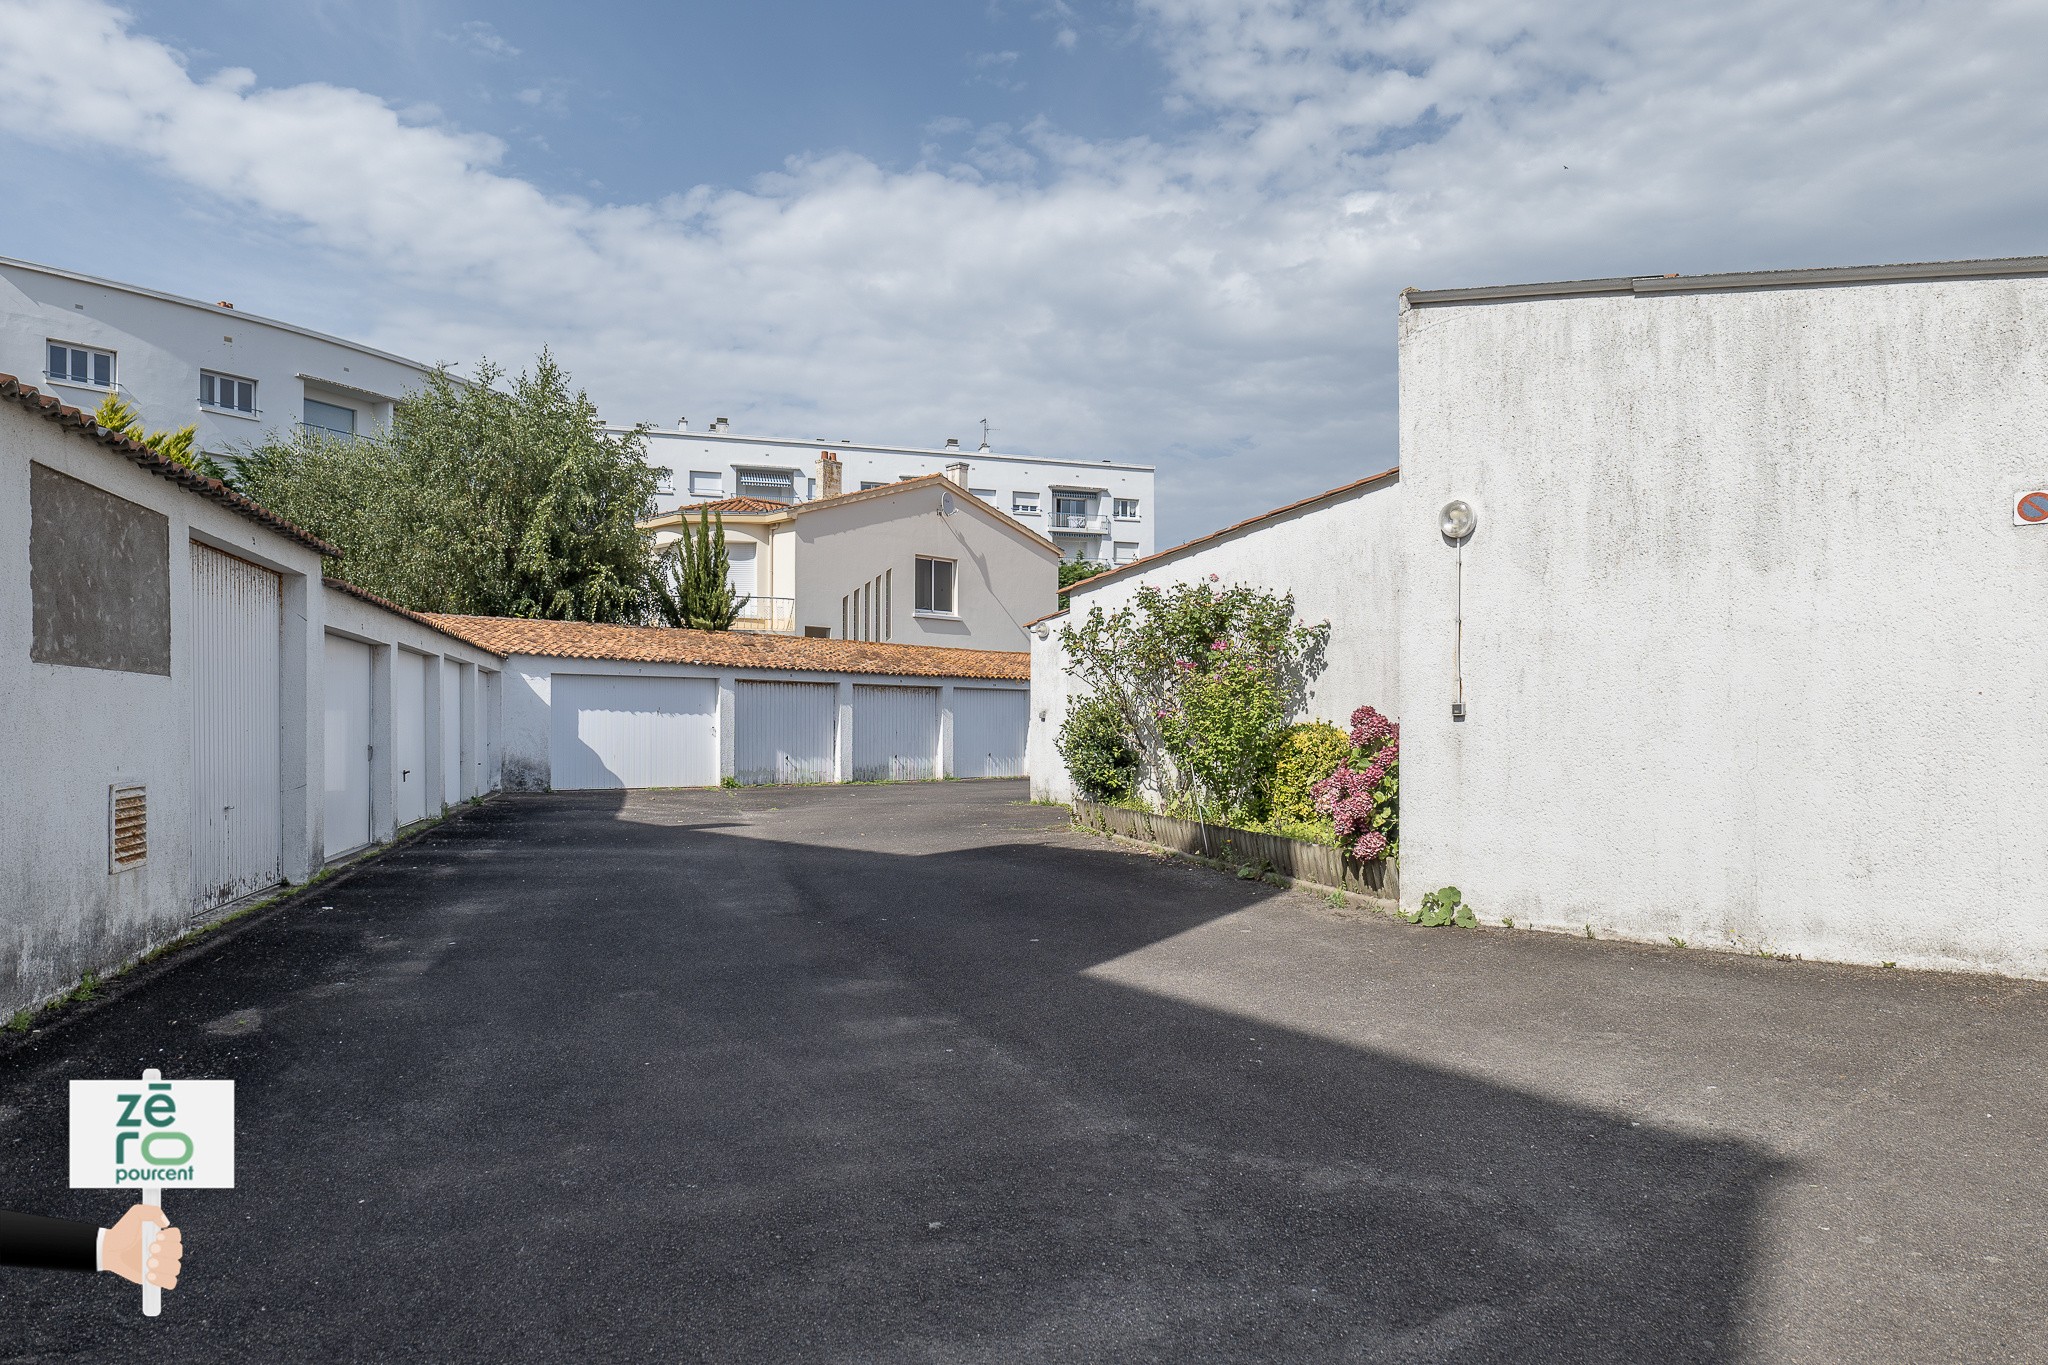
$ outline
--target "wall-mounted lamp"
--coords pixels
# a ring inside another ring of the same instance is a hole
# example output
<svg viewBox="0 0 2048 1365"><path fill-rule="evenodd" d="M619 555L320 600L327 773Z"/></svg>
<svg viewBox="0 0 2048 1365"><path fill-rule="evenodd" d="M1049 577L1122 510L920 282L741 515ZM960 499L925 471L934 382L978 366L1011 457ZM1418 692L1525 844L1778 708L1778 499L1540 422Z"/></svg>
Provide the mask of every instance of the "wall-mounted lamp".
<svg viewBox="0 0 2048 1365"><path fill-rule="evenodd" d="M1477 515L1470 503L1461 499L1455 499L1442 506L1439 523L1441 534L1457 549L1454 661L1454 698L1450 709L1454 723L1466 720L1466 708L1463 693L1462 664L1462 555L1464 544L1476 528Z"/></svg>

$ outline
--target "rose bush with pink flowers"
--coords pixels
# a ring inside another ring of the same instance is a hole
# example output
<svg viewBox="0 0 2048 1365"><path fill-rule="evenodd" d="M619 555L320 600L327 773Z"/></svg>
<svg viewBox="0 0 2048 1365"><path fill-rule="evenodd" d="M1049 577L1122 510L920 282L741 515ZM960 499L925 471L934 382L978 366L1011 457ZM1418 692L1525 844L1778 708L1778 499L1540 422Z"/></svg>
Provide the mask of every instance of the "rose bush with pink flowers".
<svg viewBox="0 0 2048 1365"><path fill-rule="evenodd" d="M1249 824L1266 818L1272 778L1291 718L1305 705L1309 683L1322 671L1330 626L1297 624L1291 596L1242 585L1224 586L1211 574L1204 580L1165 587L1141 585L1127 605L1109 613L1095 606L1082 621L1062 628L1060 639L1082 691L1122 715L1125 738L1141 759L1142 785L1168 811Z"/></svg>

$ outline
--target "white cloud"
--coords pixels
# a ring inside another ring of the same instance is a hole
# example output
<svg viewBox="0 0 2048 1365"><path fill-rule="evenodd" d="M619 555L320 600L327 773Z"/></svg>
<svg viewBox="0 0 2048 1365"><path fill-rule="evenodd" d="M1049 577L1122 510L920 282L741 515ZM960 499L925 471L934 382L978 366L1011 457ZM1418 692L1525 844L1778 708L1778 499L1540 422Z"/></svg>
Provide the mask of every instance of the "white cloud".
<svg viewBox="0 0 2048 1365"><path fill-rule="evenodd" d="M268 87L246 70L199 77L117 11L88 0L0 0L0 124L15 136L117 154L306 243L309 259L356 262L345 286L381 300L376 342L419 355L522 359L549 342L617 418L716 410L745 425L928 443L990 415L1014 443L1046 453L1156 459L1170 532L1185 534L1380 467L1392 457L1392 335L1398 287L2037 251L2048 190L2036 168L2048 127L2048 10L2023 2L1933 6L1897 0L1844 0L1825 8L1736 0L1709 9L1597 0L1438 0L1407 12L1320 0L1138 0L1138 22L1169 74L1182 135L1084 140L1047 123L976 130L935 119L922 164L898 173L844 153L791 161L742 189L688 188L654 203L601 203L545 192L505 171L503 143L332 85Z"/></svg>
<svg viewBox="0 0 2048 1365"><path fill-rule="evenodd" d="M498 33L490 23L482 21L466 21L455 32L443 32L436 35L441 39L458 44L476 55L493 59L507 60L521 56L521 50Z"/></svg>
<svg viewBox="0 0 2048 1365"><path fill-rule="evenodd" d="M567 96L569 85L565 80L550 78L535 86L518 90L514 96L519 103L556 116L566 115L568 111Z"/></svg>

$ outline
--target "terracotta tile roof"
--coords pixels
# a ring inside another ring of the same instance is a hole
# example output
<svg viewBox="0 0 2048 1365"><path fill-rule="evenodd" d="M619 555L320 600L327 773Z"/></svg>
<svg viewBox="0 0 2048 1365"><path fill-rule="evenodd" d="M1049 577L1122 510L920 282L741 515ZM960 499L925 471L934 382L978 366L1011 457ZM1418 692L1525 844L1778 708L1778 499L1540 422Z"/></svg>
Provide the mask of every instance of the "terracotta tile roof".
<svg viewBox="0 0 2048 1365"><path fill-rule="evenodd" d="M1029 653L787 636L737 631L719 632L530 619L428 614L421 618L449 634L495 653L722 667L972 679L1029 681Z"/></svg>
<svg viewBox="0 0 2048 1365"><path fill-rule="evenodd" d="M1081 589L1100 585L1133 572L1144 566L1253 526L1398 476L1400 469L1396 466L1384 471L1259 514L1241 521L1071 584L1061 590L1062 595L1069 595ZM1063 608L1025 623L1027 627L1067 614L1069 608Z"/></svg>
<svg viewBox="0 0 2048 1365"><path fill-rule="evenodd" d="M231 511L324 556L338 558L342 552L217 481L156 453L144 445L101 427L86 413L34 388L11 374L0 373L0 399L12 402L33 413L56 422L126 458L143 469L217 503Z"/></svg>
<svg viewBox="0 0 2048 1365"><path fill-rule="evenodd" d="M682 506L667 514L671 516L683 513L700 513L769 514L789 510L791 504L776 500L744 496L735 496L722 499Z"/></svg>
<svg viewBox="0 0 2048 1365"><path fill-rule="evenodd" d="M323 577L324 586L385 610L412 620L440 634L446 635L489 653L497 653L449 630L427 615L407 609L346 581L330 577Z"/></svg>

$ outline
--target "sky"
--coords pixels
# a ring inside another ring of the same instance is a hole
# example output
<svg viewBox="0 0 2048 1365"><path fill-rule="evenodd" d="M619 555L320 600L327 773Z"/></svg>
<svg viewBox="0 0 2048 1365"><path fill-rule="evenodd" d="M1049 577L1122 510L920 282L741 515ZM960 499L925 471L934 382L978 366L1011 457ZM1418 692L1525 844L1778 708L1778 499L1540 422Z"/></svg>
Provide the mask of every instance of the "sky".
<svg viewBox="0 0 2048 1365"><path fill-rule="evenodd" d="M1028 454L1155 463L1162 544L1391 466L1397 457L1395 321L1400 288L2048 253L2048 3L1740 0L1659 6L1628 0L1447 0L1411 5L1314 0L1030 0L585 4L432 0L0 0L0 253L238 306L429 361L522 363L549 346L613 421L728 418L736 431L935 447L950 435Z"/></svg>

